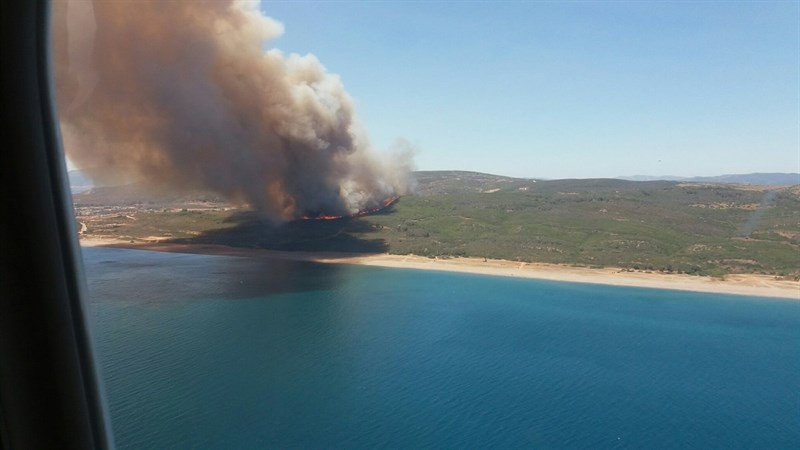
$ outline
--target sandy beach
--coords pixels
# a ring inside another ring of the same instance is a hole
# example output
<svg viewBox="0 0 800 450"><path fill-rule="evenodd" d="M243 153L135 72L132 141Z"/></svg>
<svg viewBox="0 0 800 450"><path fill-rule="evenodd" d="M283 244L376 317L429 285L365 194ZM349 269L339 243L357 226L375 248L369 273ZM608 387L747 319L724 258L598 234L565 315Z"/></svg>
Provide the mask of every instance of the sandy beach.
<svg viewBox="0 0 800 450"><path fill-rule="evenodd" d="M255 256L325 263L351 264L408 269L430 270L570 282L664 289L781 298L800 300L800 281L781 280L769 275L747 274L726 275L724 279L680 274L633 272L618 268L589 268L537 263L524 263L512 261L462 257L456 258L431 258L414 255L333 253L323 252L293 252L232 247L216 245L157 243L132 243L111 239L90 238L79 241L83 247L109 247L171 252L235 256Z"/></svg>

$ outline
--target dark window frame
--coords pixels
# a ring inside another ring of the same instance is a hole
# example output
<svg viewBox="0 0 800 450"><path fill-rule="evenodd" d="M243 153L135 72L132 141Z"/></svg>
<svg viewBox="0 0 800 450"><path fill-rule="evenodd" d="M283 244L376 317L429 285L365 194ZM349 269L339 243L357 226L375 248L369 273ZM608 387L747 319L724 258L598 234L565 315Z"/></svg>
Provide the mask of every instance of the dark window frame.
<svg viewBox="0 0 800 450"><path fill-rule="evenodd" d="M63 152L61 148L50 59L50 3L46 1L0 0L0 78L0 108L2 115L0 142L0 199L3 211L0 221L0 448L109 448L112 444L107 413L93 352L84 299L86 290Z"/></svg>

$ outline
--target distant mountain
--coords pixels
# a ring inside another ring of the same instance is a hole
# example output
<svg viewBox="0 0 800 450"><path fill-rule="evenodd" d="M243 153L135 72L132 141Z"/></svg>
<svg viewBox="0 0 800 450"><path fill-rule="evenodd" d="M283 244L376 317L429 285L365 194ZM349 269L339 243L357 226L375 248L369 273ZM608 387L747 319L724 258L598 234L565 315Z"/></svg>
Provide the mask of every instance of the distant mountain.
<svg viewBox="0 0 800 450"><path fill-rule="evenodd" d="M484 194L503 193L535 192L542 193L575 192L591 191L596 192L615 191L621 189L664 187L673 186L677 182L659 180L639 182L615 178L577 179L555 179L551 180L527 178L519 178L476 172L462 171L417 171L413 173L416 181L415 195L422 197L436 195L455 195L480 193Z"/></svg>
<svg viewBox="0 0 800 450"><path fill-rule="evenodd" d="M654 181L658 180L673 181L703 182L714 183L741 184L773 185L777 186L784 185L796 185L800 184L800 173L752 173L748 174L735 174L705 177L690 177L638 175L617 177L619 179L634 181Z"/></svg>
<svg viewBox="0 0 800 450"><path fill-rule="evenodd" d="M616 179L631 181L679 181L685 180L689 179L684 177L670 176L661 176L639 175L634 175L630 176L624 176L616 177Z"/></svg>
<svg viewBox="0 0 800 450"><path fill-rule="evenodd" d="M70 189L73 194L84 192L92 188L93 184L90 178L80 170L70 170L68 173L68 177L70 185Z"/></svg>
<svg viewBox="0 0 800 450"><path fill-rule="evenodd" d="M98 206L123 206L144 205L151 208L174 207L186 207L198 203L227 203L226 199L215 193L201 191L181 192L156 189L140 183L134 184L111 186L92 186L88 189L80 192L73 191L73 202L77 207Z"/></svg>

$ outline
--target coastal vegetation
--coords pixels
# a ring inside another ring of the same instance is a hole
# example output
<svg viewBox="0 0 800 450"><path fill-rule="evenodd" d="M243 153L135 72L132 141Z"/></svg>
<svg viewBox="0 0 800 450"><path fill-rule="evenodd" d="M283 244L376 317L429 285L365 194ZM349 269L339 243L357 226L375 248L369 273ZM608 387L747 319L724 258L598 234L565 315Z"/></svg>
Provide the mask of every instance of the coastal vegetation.
<svg viewBox="0 0 800 450"><path fill-rule="evenodd" d="M74 196L82 236L138 242L159 241L287 250L415 254L437 259L464 256L593 267L618 267L627 270L721 276L733 273L759 273L800 280L800 187L720 184L667 181L629 181L614 179L549 180L521 179L469 172L417 172L417 195L404 197L378 214L337 220L301 220L277 225L262 218L257 212L234 207L209 194L161 197L130 188L99 188Z"/></svg>

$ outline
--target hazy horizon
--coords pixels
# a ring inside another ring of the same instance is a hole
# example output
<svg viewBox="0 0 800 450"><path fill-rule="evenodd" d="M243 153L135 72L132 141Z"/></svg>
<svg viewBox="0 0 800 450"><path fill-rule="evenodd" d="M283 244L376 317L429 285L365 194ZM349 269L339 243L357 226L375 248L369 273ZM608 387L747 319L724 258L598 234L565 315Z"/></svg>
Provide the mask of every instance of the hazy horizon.
<svg viewBox="0 0 800 450"><path fill-rule="evenodd" d="M653 179L688 178L709 178L731 176L764 175L769 175L784 174L800 176L800 172L785 171L765 172L726 173L699 174L682 176L670 174L651 174L647 173L625 174L605 177L601 176L595 177L591 176L579 177L562 177L540 176L518 176L500 173L476 170L454 168L442 169L426 169L418 168L413 172L472 172L504 177L508 177L524 179L559 180L560 179L589 179L598 178L621 179L629 179L639 177L644 177ZM87 176L90 169L78 169L68 162L68 172L78 172Z"/></svg>

